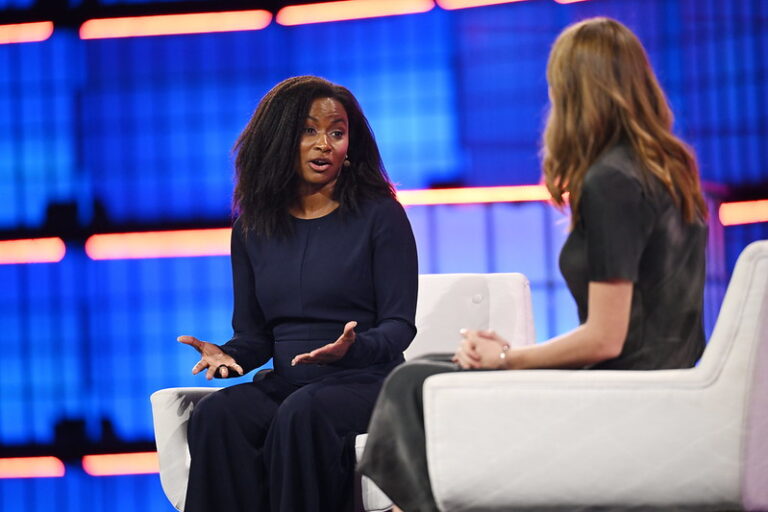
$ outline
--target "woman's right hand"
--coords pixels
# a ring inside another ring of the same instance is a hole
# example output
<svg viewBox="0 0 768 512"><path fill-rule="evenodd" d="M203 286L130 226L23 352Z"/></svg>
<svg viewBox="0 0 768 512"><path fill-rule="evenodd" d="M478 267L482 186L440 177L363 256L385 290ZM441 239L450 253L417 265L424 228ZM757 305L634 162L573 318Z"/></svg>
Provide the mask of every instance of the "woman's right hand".
<svg viewBox="0 0 768 512"><path fill-rule="evenodd" d="M195 375L206 369L206 379L210 380L217 376L217 372L221 378L228 378L230 368L242 376L244 372L242 368L234 359L223 351L219 346L208 342L202 341L192 336L184 335L177 338L179 342L189 345L196 349L201 355L200 361L196 363L192 369L192 373Z"/></svg>
<svg viewBox="0 0 768 512"><path fill-rule="evenodd" d="M504 361L500 357L500 353L509 346L505 339L500 336L493 330L473 330L461 329L460 333L463 338L451 360L464 369L500 369Z"/></svg>

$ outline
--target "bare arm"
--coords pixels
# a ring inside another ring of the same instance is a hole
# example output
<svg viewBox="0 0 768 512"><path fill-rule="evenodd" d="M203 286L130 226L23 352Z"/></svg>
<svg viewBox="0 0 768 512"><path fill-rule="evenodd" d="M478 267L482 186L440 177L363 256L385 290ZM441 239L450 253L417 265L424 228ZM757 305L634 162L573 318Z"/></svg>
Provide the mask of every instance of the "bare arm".
<svg viewBox="0 0 768 512"><path fill-rule="evenodd" d="M545 368L568 368L581 367L617 357L621 353L628 330L633 288L633 282L624 280L606 282L589 282L588 316L586 322L575 329L540 344L522 347L514 347L507 349L503 360L500 356L507 341L492 331L468 331L464 333L465 338L456 353L455 360L464 368L522 369Z"/></svg>

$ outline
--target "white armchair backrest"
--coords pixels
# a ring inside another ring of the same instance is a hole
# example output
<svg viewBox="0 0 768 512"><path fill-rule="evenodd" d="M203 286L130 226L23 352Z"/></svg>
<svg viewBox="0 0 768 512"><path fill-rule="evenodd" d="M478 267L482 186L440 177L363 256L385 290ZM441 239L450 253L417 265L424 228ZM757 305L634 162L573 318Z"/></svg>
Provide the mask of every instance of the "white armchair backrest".
<svg viewBox="0 0 768 512"><path fill-rule="evenodd" d="M712 336L701 362L702 367L722 365L723 381L728 385L740 388L736 396L741 399L745 412L741 451L743 455L742 474L742 502L747 510L768 510L768 240L751 243L742 253L737 262Z"/></svg>
<svg viewBox="0 0 768 512"><path fill-rule="evenodd" d="M494 329L513 345L531 344L535 340L529 283L524 275L517 273L497 273L493 274L427 274L419 276L419 291L416 316L417 335L405 353L407 359L412 359L421 355L438 352L453 352L461 339L459 332L460 328L475 329Z"/></svg>
<svg viewBox="0 0 768 512"><path fill-rule="evenodd" d="M741 254L736 264L713 332L698 369L712 385L712 391L719 389L728 400L735 400L736 414L743 418L740 443L742 477L741 482L742 502L748 510L768 510L768 431L768 240L751 243Z"/></svg>

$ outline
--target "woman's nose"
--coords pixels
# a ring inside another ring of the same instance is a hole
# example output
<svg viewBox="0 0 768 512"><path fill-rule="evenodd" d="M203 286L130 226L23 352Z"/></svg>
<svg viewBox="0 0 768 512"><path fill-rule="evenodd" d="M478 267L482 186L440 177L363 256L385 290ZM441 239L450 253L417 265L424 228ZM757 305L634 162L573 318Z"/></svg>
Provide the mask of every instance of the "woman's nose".
<svg viewBox="0 0 768 512"><path fill-rule="evenodd" d="M330 149L330 145L326 134L318 134L315 145L317 148L324 151Z"/></svg>

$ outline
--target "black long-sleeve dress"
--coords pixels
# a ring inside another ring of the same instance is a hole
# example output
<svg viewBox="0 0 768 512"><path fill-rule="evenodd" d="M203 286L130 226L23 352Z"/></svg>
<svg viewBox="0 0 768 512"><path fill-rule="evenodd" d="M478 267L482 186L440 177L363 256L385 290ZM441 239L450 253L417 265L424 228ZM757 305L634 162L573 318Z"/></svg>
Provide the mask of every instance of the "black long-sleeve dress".
<svg viewBox="0 0 768 512"><path fill-rule="evenodd" d="M384 377L404 359L402 353L415 335L414 321L418 278L415 244L408 220L401 205L390 198L365 201L357 212L345 213L338 209L323 217L309 220L293 219L290 236L265 238L244 232L240 221L234 223L232 238L232 260L234 289L233 338L221 347L248 372L273 358L274 371L258 373L253 382L227 387L208 396L195 407L188 430L191 461L185 511L342 511L351 505L354 468L354 436L366 431L370 415ZM356 339L343 359L328 365L290 365L293 357L335 341L351 319L357 321Z"/></svg>
<svg viewBox="0 0 768 512"><path fill-rule="evenodd" d="M560 259L561 271L576 302L581 322L586 321L589 281L628 280L634 282L628 333L619 357L594 365L591 369L626 369L645 370L692 367L700 357L704 347L702 317L707 227L702 221L687 223L664 185L641 168L628 145L620 144L607 150L588 170L585 176L579 208L580 219L563 246ZM431 375L458 370L457 366L445 361L416 360L400 367L386 380L372 416L365 452L360 463L360 471L369 477L405 512L438 512L430 485L426 459L422 394L423 382Z"/></svg>

